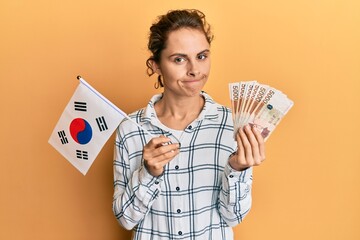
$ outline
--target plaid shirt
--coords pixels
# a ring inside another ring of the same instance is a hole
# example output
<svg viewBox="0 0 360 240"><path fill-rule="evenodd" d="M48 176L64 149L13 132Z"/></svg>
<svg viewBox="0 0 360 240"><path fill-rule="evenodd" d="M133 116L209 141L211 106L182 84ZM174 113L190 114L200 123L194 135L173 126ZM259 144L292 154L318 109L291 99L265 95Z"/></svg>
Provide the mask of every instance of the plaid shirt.
<svg viewBox="0 0 360 240"><path fill-rule="evenodd" d="M127 229L134 229L133 240L161 239L228 240L233 239L233 233L231 227L241 222L250 209L251 203L252 168L240 172L232 169L228 163L229 156L236 151L236 143L233 137L233 125L231 113L229 109L214 102L208 94L201 92L205 100L205 104L198 118L187 127L178 140L170 129L165 126L157 119L153 104L161 98L161 94L153 96L147 107L130 115L130 117L154 135L164 135L181 144L180 153L165 166L164 173L158 177L154 177L148 173L143 164L142 152L144 145L152 138L130 121L125 119L120 125L116 132L114 159L114 187L113 210L118 222Z"/></svg>

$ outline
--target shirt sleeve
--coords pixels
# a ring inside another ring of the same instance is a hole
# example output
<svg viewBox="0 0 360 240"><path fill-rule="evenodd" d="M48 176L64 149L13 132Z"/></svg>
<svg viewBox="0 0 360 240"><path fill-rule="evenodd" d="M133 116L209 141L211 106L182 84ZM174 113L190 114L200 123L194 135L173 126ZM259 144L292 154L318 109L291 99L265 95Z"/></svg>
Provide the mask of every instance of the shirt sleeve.
<svg viewBox="0 0 360 240"><path fill-rule="evenodd" d="M126 146L124 144L119 138L119 135L117 131L114 152L114 182L113 209L114 214L120 224L125 228L129 230L133 228L141 222L149 210L155 200L159 196L160 190L160 182L162 181L162 177L154 177L150 174L142 164L139 168L132 172L130 168L129 158Z"/></svg>
<svg viewBox="0 0 360 240"><path fill-rule="evenodd" d="M219 200L219 210L222 217L227 224L232 227L236 225L241 222L250 210L252 201L251 191L252 187L252 173L253 169L251 168L241 171L237 171L231 168L228 162L225 166L223 174L222 183Z"/></svg>

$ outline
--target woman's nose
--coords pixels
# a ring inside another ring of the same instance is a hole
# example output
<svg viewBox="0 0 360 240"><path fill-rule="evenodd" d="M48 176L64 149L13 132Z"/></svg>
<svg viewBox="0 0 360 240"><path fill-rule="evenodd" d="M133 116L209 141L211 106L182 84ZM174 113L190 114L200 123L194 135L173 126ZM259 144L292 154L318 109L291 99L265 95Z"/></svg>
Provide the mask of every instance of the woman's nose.
<svg viewBox="0 0 360 240"><path fill-rule="evenodd" d="M189 65L187 75L192 77L196 77L196 76L200 75L200 72L198 64L195 62L189 62Z"/></svg>

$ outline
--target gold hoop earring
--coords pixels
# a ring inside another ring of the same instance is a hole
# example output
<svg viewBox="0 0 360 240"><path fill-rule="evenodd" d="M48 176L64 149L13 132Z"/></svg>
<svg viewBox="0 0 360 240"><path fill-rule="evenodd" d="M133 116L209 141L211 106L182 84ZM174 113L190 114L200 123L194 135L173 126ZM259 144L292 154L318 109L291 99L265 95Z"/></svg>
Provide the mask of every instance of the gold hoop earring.
<svg viewBox="0 0 360 240"><path fill-rule="evenodd" d="M154 88L157 89L159 88L159 82L157 80L154 84Z"/></svg>
<svg viewBox="0 0 360 240"><path fill-rule="evenodd" d="M157 89L160 87L163 87L162 78L161 80L161 75L158 75L157 81L154 83L154 88Z"/></svg>

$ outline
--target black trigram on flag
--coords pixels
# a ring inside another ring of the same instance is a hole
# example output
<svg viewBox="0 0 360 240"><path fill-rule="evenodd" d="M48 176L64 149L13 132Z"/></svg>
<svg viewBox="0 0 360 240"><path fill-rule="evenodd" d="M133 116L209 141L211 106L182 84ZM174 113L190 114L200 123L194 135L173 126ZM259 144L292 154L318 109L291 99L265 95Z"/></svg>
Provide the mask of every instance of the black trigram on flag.
<svg viewBox="0 0 360 240"><path fill-rule="evenodd" d="M85 111L86 113L87 109L87 106L86 102L81 102L75 101L74 104L74 109L77 111Z"/></svg>
<svg viewBox="0 0 360 240"><path fill-rule="evenodd" d="M80 159L88 160L88 152L86 151L76 150L76 157Z"/></svg>
<svg viewBox="0 0 360 240"><path fill-rule="evenodd" d="M104 131L108 129L104 116L101 117L97 118L96 117L96 121L100 131Z"/></svg>
<svg viewBox="0 0 360 240"><path fill-rule="evenodd" d="M61 131L60 132L59 130L58 135L62 144L67 144L68 143L68 139L67 138L64 130Z"/></svg>

